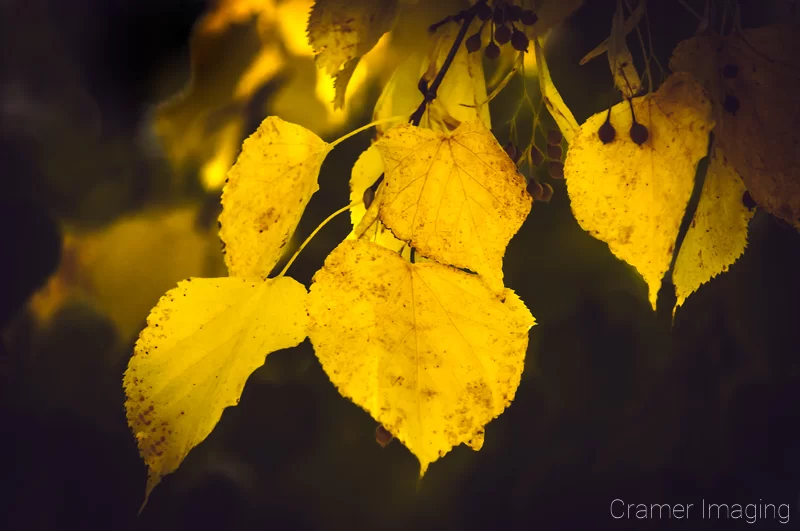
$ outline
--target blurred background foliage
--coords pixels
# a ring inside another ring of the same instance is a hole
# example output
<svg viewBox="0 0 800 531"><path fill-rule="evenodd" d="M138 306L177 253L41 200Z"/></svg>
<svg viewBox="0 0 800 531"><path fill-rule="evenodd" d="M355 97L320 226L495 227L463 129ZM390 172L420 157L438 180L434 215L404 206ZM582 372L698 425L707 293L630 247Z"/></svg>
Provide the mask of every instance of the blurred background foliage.
<svg viewBox="0 0 800 531"><path fill-rule="evenodd" d="M485 529L643 526L608 518L609 501L691 502L704 496L731 503L795 503L800 489L800 379L798 310L800 234L760 211L751 222L749 248L729 272L705 286L679 310L671 334L649 309L644 281L580 228L572 217L563 183L553 180L554 201L537 204L505 256L506 280L536 315L524 378L512 408L488 426L485 447L477 453L459 446L417 483L418 462L396 441L383 450L374 440L374 420L338 395L323 373L309 344L275 354L250 378L239 406L227 410L217 428L159 488L137 520L146 472L125 422L121 376L149 309L181 278L225 275L216 232L220 189L242 141L270 113L307 127L329 140L368 121L381 88L406 56L427 51L426 26L459 9L457 1L419 2L405 6L395 28L363 59L351 81L344 110L332 109L333 80L316 70L304 32L311 0L72 0L5 0L0 3L0 174L3 178L0 301L0 407L4 420L0 448L6 459L0 515L1 529ZM611 81L603 59L579 68L578 59L608 35L615 1L587 1L548 34L546 48L553 77L579 121L606 107ZM365 132L333 151L323 166L320 191L312 200L296 236L303 239L326 215L347 202L350 168L371 137ZM649 2L652 40L663 65L676 42L693 34L699 21L679 2ZM307 284L328 253L351 229L345 215L323 230L293 267L292 275ZM524 86L535 95L536 79L517 77L491 105L495 133L503 144ZM794 1L740 1L743 25L753 27L795 16ZM702 13L704 1L682 2Z"/></svg>

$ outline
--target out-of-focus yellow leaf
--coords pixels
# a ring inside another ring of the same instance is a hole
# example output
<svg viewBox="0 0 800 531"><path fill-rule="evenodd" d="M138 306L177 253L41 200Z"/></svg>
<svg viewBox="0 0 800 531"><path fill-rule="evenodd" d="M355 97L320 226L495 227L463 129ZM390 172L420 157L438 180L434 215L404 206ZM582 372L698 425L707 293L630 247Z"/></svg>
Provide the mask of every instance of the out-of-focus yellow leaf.
<svg viewBox="0 0 800 531"><path fill-rule="evenodd" d="M462 45L457 52L437 92L437 96L433 103L423 115L420 124L436 131L451 131L462 122L481 120L487 128L491 127L482 56L475 53L470 54ZM372 119L377 120L400 115L410 116L424 99L418 88L418 82L423 77L430 86L443 65L460 26L456 24L447 24L437 31L433 44L425 57L418 53L414 53L401 63L385 86L376 104ZM389 125L378 125L378 137L388 129ZM477 31L479 24L475 24L473 31Z"/></svg>
<svg viewBox="0 0 800 531"><path fill-rule="evenodd" d="M623 9L621 0L617 0L617 9L613 18L608 47L608 59L610 68L615 85L625 98L630 98L637 94L641 86L641 81L634 65L632 55L626 43L626 35Z"/></svg>
<svg viewBox="0 0 800 531"><path fill-rule="evenodd" d="M198 31L204 33L212 34L222 32L232 25L247 22L250 18L263 12L274 12L275 8L275 4L274 0L220 0L214 3L213 9L206 14L198 25Z"/></svg>
<svg viewBox="0 0 800 531"><path fill-rule="evenodd" d="M225 245L225 259L230 275L246 278L262 278L268 275L279 259L283 248L294 231L310 198L318 189L318 177L321 166L331 147L310 131L273 116L265 119L257 131L244 142L242 151L229 174L229 179L223 191L220 236Z"/></svg>
<svg viewBox="0 0 800 531"><path fill-rule="evenodd" d="M547 64L543 48L535 36L532 40L535 52L539 82L542 99L550 114L558 126L564 138L568 144L572 144L573 138L577 133L580 126L553 83Z"/></svg>
<svg viewBox="0 0 800 531"><path fill-rule="evenodd" d="M715 137L734 168L741 175L748 190L756 202L772 214L785 220L800 229L800 109L796 95L800 90L800 27L795 23L746 30L726 37L700 36L681 42L675 50L669 65L674 71L689 71L704 82L714 103L716 121Z"/></svg>
<svg viewBox="0 0 800 531"><path fill-rule="evenodd" d="M318 66L332 76L336 75L348 61L360 57L369 51L383 34L391 29L396 15L397 1L391 0L378 2L371 0L315 0L308 22L308 31L309 41L314 50Z"/></svg>
<svg viewBox="0 0 800 531"><path fill-rule="evenodd" d="M261 366L269 353L298 345L307 336L306 287L287 277L252 282L237 277L209 279L200 278L183 281L164 295L148 317L148 326L140 335L124 378L128 424L136 436L140 452L149 469L145 500L162 477L176 470L191 449L203 441L217 424L224 408L238 404L246 380L254 370Z"/></svg>
<svg viewBox="0 0 800 531"><path fill-rule="evenodd" d="M478 277L432 262L412 264L393 252L377 245L361 241L345 241L328 256L322 269L315 274L309 297L310 338L323 368L341 393L363 408L416 455L421 465L420 475L424 474L429 464L463 441L476 450L482 447L485 425L500 414L513 400L522 373L530 329L535 322L527 308L512 290L504 289L499 299Z"/></svg>
<svg viewBox="0 0 800 531"><path fill-rule="evenodd" d="M716 148L709 165L697 209L689 229L681 245L674 268L672 279L676 289L677 299L676 307L683 305L686 299L702 285L719 274L725 272L743 253L747 245L748 224L754 213L741 203L745 187L741 177L733 168L720 148Z"/></svg>
<svg viewBox="0 0 800 531"><path fill-rule="evenodd" d="M502 259L510 239L518 230L530 211L532 200L526 189L526 182L491 132L481 121L463 122L453 133L443 133L403 124L388 131L376 144L384 164L385 188L380 205L380 217L398 238L408 241L423 255L434 260L475 271L496 291L502 291Z"/></svg>
<svg viewBox="0 0 800 531"><path fill-rule="evenodd" d="M353 167L350 182L350 201L355 204L350 209L351 220L354 230L348 235L346 239L364 239L378 244L392 250L399 251L406 245L404 241L397 239L378 218L379 207L383 194L383 186L379 187L370 207L366 210L363 200L364 192L376 182L383 172L383 164L377 147L373 144L361 154Z"/></svg>
<svg viewBox="0 0 800 531"><path fill-rule="evenodd" d="M592 116L581 126L567 155L564 171L573 214L583 229L608 244L613 254L636 268L648 284L650 301L654 309L661 281L670 264L675 242L686 206L691 195L698 161L706 154L709 130L713 127L711 105L703 88L687 74L673 74L655 93L633 100L636 120L648 128L649 138L639 147L628 135L633 121L627 100L611 108L611 123L616 130L615 141L603 145L597 132L608 116L605 111Z"/></svg>

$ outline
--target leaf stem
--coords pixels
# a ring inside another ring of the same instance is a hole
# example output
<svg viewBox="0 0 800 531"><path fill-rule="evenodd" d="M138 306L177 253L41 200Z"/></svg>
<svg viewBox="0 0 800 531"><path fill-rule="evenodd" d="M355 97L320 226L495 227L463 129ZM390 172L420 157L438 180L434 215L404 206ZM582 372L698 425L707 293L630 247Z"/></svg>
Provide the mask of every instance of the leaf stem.
<svg viewBox="0 0 800 531"><path fill-rule="evenodd" d="M354 202L339 209L331 214L317 226L317 227L306 239L295 252L281 271L276 278L283 277L300 253L319 231L334 218L340 214L352 208L358 202Z"/></svg>
<svg viewBox="0 0 800 531"><path fill-rule="evenodd" d="M406 118L403 116L392 116L394 117L386 118L382 119L371 122L352 131L335 140L329 144L331 149L333 148L342 142L357 134L374 126L383 124L385 123L401 121Z"/></svg>
<svg viewBox="0 0 800 531"><path fill-rule="evenodd" d="M452 63L465 37L469 27L476 16L476 7L482 2L477 3L463 12L462 24L445 60L442 65L435 78L424 95L423 100L418 107L412 114L408 123L418 127L428 104L434 101L437 95L437 91L442 82L444 77Z"/></svg>

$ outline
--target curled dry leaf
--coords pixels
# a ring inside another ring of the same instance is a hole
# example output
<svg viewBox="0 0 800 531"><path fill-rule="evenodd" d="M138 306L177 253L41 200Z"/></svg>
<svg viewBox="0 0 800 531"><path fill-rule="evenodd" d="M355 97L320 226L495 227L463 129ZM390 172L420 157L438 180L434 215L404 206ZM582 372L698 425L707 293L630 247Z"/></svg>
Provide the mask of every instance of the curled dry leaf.
<svg viewBox="0 0 800 531"><path fill-rule="evenodd" d="M564 138L568 144L571 144L580 127L577 121L557 90L552 80L546 61L544 51L537 38L533 38L533 42L537 65L538 65L538 77L542 99L550 114L558 126Z"/></svg>
<svg viewBox="0 0 800 531"><path fill-rule="evenodd" d="M655 93L633 100L636 119L649 130L649 138L642 146L637 145L626 135L619 135L613 143L603 144L597 132L606 119L607 111L593 115L582 125L567 154L564 172L573 213L582 228L597 238L608 243L613 254L636 268L648 284L650 301L654 309L661 281L671 262L675 242L686 207L692 192L697 164L706 155L709 131L713 126L710 103L702 86L687 74L673 74ZM619 130L628 131L632 125L631 110L625 100L611 108L611 123Z"/></svg>
<svg viewBox="0 0 800 531"><path fill-rule="evenodd" d="M747 30L726 37L700 36L684 41L678 45L669 64L674 71L688 71L704 82L714 103L717 126L714 132L719 147L723 149L733 167L741 175L748 190L756 202L766 210L800 229L800 109L796 95L800 90L800 28L793 23Z"/></svg>
<svg viewBox="0 0 800 531"><path fill-rule="evenodd" d="M162 297L147 319L148 325L141 333L124 376L127 421L136 437L140 452L149 469L145 500L162 477L176 470L190 450L206 438L218 422L224 408L238 404L245 382L253 371L261 366L269 353L297 345L307 336L306 287L287 277L257 281L228 277L212 279L190 279L180 283Z"/></svg>
<svg viewBox="0 0 800 531"><path fill-rule="evenodd" d="M310 15L307 28L309 41L314 50L318 67L335 77L349 61L358 58L370 51L384 33L390 31L394 23L397 7L397 0L376 1L372 0L316 0Z"/></svg>
<svg viewBox="0 0 800 531"><path fill-rule="evenodd" d="M318 189L318 177L321 166L331 146L307 129L272 116L265 119L257 130L244 142L241 153L229 173L222 197L222 212L220 216L220 237L225 245L225 260L230 275L246 278L266 278L280 258L283 249L294 232L311 197Z"/></svg>
<svg viewBox="0 0 800 531"><path fill-rule="evenodd" d="M685 300L703 284L719 274L725 272L743 253L747 245L748 224L754 213L743 204L741 199L745 189L741 176L735 171L720 148L716 148L710 161L698 206L693 219L680 248L673 272L672 279L676 289L677 301L675 308L684 304Z"/></svg>
<svg viewBox="0 0 800 531"><path fill-rule="evenodd" d="M611 32L608 42L608 57L609 65L615 86L625 98L630 98L637 94L641 87L641 82L633 61L632 55L626 43L626 35L622 2L618 0L617 9L613 18Z"/></svg>
<svg viewBox="0 0 800 531"><path fill-rule="evenodd" d="M520 381L528 342L528 331L535 324L532 315L513 291L504 288L500 298L477 277L434 262L411 264L392 251L365 241L345 241L328 256L322 269L315 274L309 297L310 338L323 368L340 393L363 408L389 432L402 442L420 461L422 476L431 463L462 442L477 450L482 446L485 425L500 414L512 401Z"/></svg>
<svg viewBox="0 0 800 531"><path fill-rule="evenodd" d="M517 167L481 121L465 122L451 133L443 133L404 124L389 130L376 144L384 164L385 188L380 205L380 217L398 238L408 241L423 255L439 262L469 269L483 276L494 290L501 291L503 287L502 259L510 239L518 230L530 211L532 200L526 189L526 180L517 172Z"/></svg>

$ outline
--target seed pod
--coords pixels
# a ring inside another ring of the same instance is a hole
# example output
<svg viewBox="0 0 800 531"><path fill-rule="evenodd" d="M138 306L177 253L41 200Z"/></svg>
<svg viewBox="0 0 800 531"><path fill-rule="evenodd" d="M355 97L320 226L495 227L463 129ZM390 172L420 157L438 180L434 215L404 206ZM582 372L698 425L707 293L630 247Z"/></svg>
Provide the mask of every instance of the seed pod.
<svg viewBox="0 0 800 531"><path fill-rule="evenodd" d="M486 0L479 2L476 8L476 12L477 16L481 21L485 21L489 20L492 16L492 8L488 5Z"/></svg>
<svg viewBox="0 0 800 531"><path fill-rule="evenodd" d="M552 161L548 163L548 171L551 178L555 179L559 179L559 180L564 178L564 165L559 161Z"/></svg>
<svg viewBox="0 0 800 531"><path fill-rule="evenodd" d="M522 10L521 6L514 4L509 4L506 9L506 19L512 22L519 21L522 14Z"/></svg>
<svg viewBox="0 0 800 531"><path fill-rule="evenodd" d="M537 167L541 165L544 161L544 156L535 146L531 146L531 160L533 165Z"/></svg>
<svg viewBox="0 0 800 531"><path fill-rule="evenodd" d="M725 99L723 103L724 110L734 115L734 116L739 109L740 105L739 99L735 96L731 94L726 94Z"/></svg>
<svg viewBox="0 0 800 531"><path fill-rule="evenodd" d="M554 191L552 187L549 183L544 183L542 186L543 190L541 196L540 201L549 203L553 196Z"/></svg>
<svg viewBox="0 0 800 531"><path fill-rule="evenodd" d="M482 41L480 30L466 39L465 43L466 49L471 53L476 52L481 49Z"/></svg>
<svg viewBox="0 0 800 531"><path fill-rule="evenodd" d="M493 60L500 56L500 49L498 45L494 42L490 42L483 51L487 59Z"/></svg>
<svg viewBox="0 0 800 531"><path fill-rule="evenodd" d="M494 35L494 39L498 44L503 45L507 43L511 38L512 33L511 29L507 26L503 25L495 26Z"/></svg>
<svg viewBox="0 0 800 531"><path fill-rule="evenodd" d="M517 50L523 52L527 52L528 48L529 40L526 34L520 30L516 29L512 33L511 41L512 47Z"/></svg>
<svg viewBox="0 0 800 531"><path fill-rule="evenodd" d="M555 160L560 160L562 156L562 148L558 145L547 145L546 151L548 158Z"/></svg>
<svg viewBox="0 0 800 531"><path fill-rule="evenodd" d="M538 16L531 10L523 10L520 17L522 24L527 26L534 25L538 20Z"/></svg>
<svg viewBox="0 0 800 531"><path fill-rule="evenodd" d="M541 184L534 179L531 179L528 184L527 189L528 193L530 194L533 199L538 201L542 199L541 198L543 193L543 188Z"/></svg>
<svg viewBox="0 0 800 531"><path fill-rule="evenodd" d="M616 135L616 131L608 119L601 126L598 131L598 135L600 139L603 144L607 144L613 142Z"/></svg>
<svg viewBox="0 0 800 531"><path fill-rule="evenodd" d="M738 66L734 64L726 64L722 70L722 74L724 78L728 79L732 79L737 77L739 72Z"/></svg>
<svg viewBox="0 0 800 531"><path fill-rule="evenodd" d="M504 24L505 20L504 4L500 4L495 7L493 14L493 20L496 25L500 25Z"/></svg>
<svg viewBox="0 0 800 531"><path fill-rule="evenodd" d="M633 142L640 146L646 142L649 136L649 131L645 126L638 122L634 121L631 127L630 132L630 136Z"/></svg>
<svg viewBox="0 0 800 531"><path fill-rule="evenodd" d="M560 131L556 129L549 129L547 133L547 143L550 145L560 145L563 137Z"/></svg>
<svg viewBox="0 0 800 531"><path fill-rule="evenodd" d="M746 190L742 197L742 202L744 206L750 210L756 209L757 204L753 198L749 191Z"/></svg>
<svg viewBox="0 0 800 531"><path fill-rule="evenodd" d="M516 163L519 158L519 153L516 147L513 143L509 141L504 147L504 149L511 160Z"/></svg>
<svg viewBox="0 0 800 531"><path fill-rule="evenodd" d="M371 186L364 190L362 198L365 208L369 209L374 199L375 195L375 189Z"/></svg>
<svg viewBox="0 0 800 531"><path fill-rule="evenodd" d="M393 439L393 435L385 429L381 424L376 427L375 434L376 442L384 449Z"/></svg>

